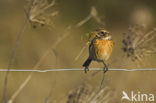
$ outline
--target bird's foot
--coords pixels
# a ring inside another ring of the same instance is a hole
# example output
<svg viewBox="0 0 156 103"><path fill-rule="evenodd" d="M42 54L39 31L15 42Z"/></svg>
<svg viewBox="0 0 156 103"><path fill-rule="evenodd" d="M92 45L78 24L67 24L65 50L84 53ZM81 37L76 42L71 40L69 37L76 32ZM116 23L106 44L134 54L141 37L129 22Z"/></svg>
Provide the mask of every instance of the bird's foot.
<svg viewBox="0 0 156 103"><path fill-rule="evenodd" d="M105 74L108 70L108 67L104 67L104 72Z"/></svg>
<svg viewBox="0 0 156 103"><path fill-rule="evenodd" d="M105 74L108 70L108 68L106 64L104 66L104 72Z"/></svg>
<svg viewBox="0 0 156 103"><path fill-rule="evenodd" d="M87 67L86 66L84 70L85 72L86 74L88 70L89 72L89 68Z"/></svg>

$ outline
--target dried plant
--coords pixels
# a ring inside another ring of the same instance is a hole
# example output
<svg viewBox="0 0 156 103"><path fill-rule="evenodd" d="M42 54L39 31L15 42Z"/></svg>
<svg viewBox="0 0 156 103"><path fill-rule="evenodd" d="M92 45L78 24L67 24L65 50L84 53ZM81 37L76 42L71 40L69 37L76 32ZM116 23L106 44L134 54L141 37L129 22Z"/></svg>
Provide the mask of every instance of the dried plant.
<svg viewBox="0 0 156 103"><path fill-rule="evenodd" d="M91 9L90 15L95 19L97 23L102 24L104 24L104 22L102 22L101 18L98 13L97 9L93 6Z"/></svg>
<svg viewBox="0 0 156 103"><path fill-rule="evenodd" d="M95 21L99 24L104 25L104 24L101 19L98 13L98 12L94 6L92 6L90 12L90 14L76 25L78 27L79 27L87 22L92 18L96 20Z"/></svg>
<svg viewBox="0 0 156 103"><path fill-rule="evenodd" d="M26 13L30 23L31 23L33 27L35 27L39 25L43 26L44 25L50 25L48 26L52 25L51 17L52 17L58 14L58 10L57 12L54 7L56 3L56 0L27 0L28 2L27 6L25 8ZM53 9L49 9L51 8L53 7Z"/></svg>
<svg viewBox="0 0 156 103"><path fill-rule="evenodd" d="M111 89L108 87L103 88L99 90L99 88L97 89L96 87L95 89L89 85L84 84L82 85L81 85L77 88L73 90L69 93L67 102L65 103L117 103L116 95L115 91Z"/></svg>
<svg viewBox="0 0 156 103"><path fill-rule="evenodd" d="M64 35L60 35L62 36L56 40L52 47L49 48L40 59L33 68L33 69L37 69L45 59L51 52L52 49L54 51L59 43L64 39L72 33L69 33L72 27L70 26L68 26L65 30L63 34ZM13 102L18 95L24 88L30 80L32 77L33 73L32 71L29 75L23 82L19 87L13 94L9 100L8 103L13 103ZM85 23L87 22L80 23L83 21L85 21L85 19L82 20L75 25L76 27L80 27ZM29 20L31 23L30 19L31 20L29 15L32 15L30 14L29 14L31 10L32 8L33 10L33 4L28 10L29 11L27 17L28 15L29 19ZM32 2L29 2L29 4L34 3L39 1L36 0L32 0L34 1L29 0ZM51 5L52 7L55 3L55 0L53 0L53 4L51 1L52 4ZM36 19L33 19L33 21L38 21L38 19L34 18ZM39 22L36 23L41 24L42 24L40 21L40 19ZM48 9L49 7L50 6L46 7ZM40 13L42 13L41 11L43 10L41 10ZM36 7L34 7L34 8L38 8ZM43 1L45 0L40 0ZM34 9L33 11L35 11ZM38 12L37 14L39 14ZM37 26L36 24L35 26ZM35 6L35 3L34 5ZM36 16L37 18L37 15Z"/></svg>
<svg viewBox="0 0 156 103"><path fill-rule="evenodd" d="M43 55L35 65L33 68L34 70L38 68L41 64L51 52L51 50L55 49L59 43L69 35L69 32L68 32L71 27L69 25L65 30L63 35L58 39L57 39L53 45L49 47L50 48L46 51L45 52ZM24 88L28 83L30 81L32 77L34 72L31 72L27 77L22 83L19 87L13 94L10 98L7 103L13 103L15 99Z"/></svg>
<svg viewBox="0 0 156 103"><path fill-rule="evenodd" d="M122 45L123 43L123 48L122 48L124 53L125 53L127 57L131 58L132 61L142 61L144 58L145 57L150 55L154 53L156 53L156 41L155 43L156 37L156 28L155 28L152 30L148 32L146 32L146 30L144 29L146 29L145 25L134 25L130 27L129 27L128 31L129 31L128 33L124 33L123 36Z"/></svg>

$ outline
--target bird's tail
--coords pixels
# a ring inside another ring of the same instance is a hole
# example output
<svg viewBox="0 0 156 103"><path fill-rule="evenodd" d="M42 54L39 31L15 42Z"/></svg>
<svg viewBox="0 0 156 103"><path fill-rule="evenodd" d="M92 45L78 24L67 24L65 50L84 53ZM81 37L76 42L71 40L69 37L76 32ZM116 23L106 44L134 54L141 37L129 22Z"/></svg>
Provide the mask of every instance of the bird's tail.
<svg viewBox="0 0 156 103"><path fill-rule="evenodd" d="M88 67L90 64L92 60L92 59L89 58L84 62L83 67Z"/></svg>

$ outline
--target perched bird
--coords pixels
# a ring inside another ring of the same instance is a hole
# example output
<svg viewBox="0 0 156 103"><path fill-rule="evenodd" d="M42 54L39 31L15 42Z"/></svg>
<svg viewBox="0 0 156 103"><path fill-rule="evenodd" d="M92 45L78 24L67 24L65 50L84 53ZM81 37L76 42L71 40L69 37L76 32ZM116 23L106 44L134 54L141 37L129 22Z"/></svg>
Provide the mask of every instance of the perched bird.
<svg viewBox="0 0 156 103"><path fill-rule="evenodd" d="M89 41L90 39L89 51L89 55L88 59L84 62L83 67L85 67L85 72L86 74L88 70L89 72L89 68L88 68L91 62L93 61L102 62L104 65L104 73L108 71L108 67L107 66L105 63L105 60L106 62L109 58L112 52L112 51L114 44L114 43L109 32L107 30L101 29L96 30L94 33L93 32L90 36Z"/></svg>

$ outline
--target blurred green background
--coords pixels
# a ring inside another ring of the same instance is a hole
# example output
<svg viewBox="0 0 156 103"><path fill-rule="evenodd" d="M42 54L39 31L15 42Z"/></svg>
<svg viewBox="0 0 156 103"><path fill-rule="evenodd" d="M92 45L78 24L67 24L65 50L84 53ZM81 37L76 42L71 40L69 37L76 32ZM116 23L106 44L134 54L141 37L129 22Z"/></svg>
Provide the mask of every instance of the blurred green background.
<svg viewBox="0 0 156 103"><path fill-rule="evenodd" d="M82 68L82 64L88 56L88 46L83 52L81 56L75 62L75 57L79 54L80 50L86 45L87 40L84 34L88 33L93 31L102 25L111 32L113 39L115 43L115 47L112 55L108 63L112 63L108 66L111 68L134 68L138 67L136 64L126 58L122 58L123 53L121 47L122 49L122 33L127 32L129 25L134 24L146 24L147 30L148 31L152 30L155 26L156 20L156 7L155 5L156 1L152 0L56 0L56 3L54 7L50 8L50 10L54 9L60 12L57 15L49 19L53 22L50 26L45 25L43 27L39 25L35 28L29 23L24 31L17 49L15 58L11 68L20 69L33 69L35 65L39 62L40 58L48 51L48 55L44 58L40 64L36 69L40 69L63 68ZM46 103L45 100L49 94L51 94L49 98L51 102L62 103L66 103L69 91L75 88L80 85L85 79L90 77L93 72L89 72L88 75L81 71L71 71L69 72L59 72L37 73L33 73L32 77L28 83L24 88L17 96L14 101L14 103ZM7 68L17 37L23 26L26 19L26 15L24 11L24 7L27 6L27 2L23 0L0 0L0 35L1 33L0 42L0 68ZM140 91L144 93L156 93L156 83L154 78L156 77L155 72L149 71L126 72L120 71L109 71L106 77L104 86L107 86L115 90L114 92L117 93L117 98L120 103L122 92L123 90L128 91ZM9 100L11 97L31 72L10 72L9 75L7 93L7 99ZM80 27L76 27L75 25L86 18L90 13L91 9L94 5L98 13L98 17L101 21L101 23L97 22L95 18L90 19ZM140 68L147 68L156 67L156 55L152 55L144 58L147 60L141 62ZM97 75L90 79L87 83L93 86L98 88L100 84L103 72L99 72ZM5 72L0 72L0 102L2 103L3 99L3 91ZM103 65L95 62L94 61L90 67L103 67ZM67 31L67 36L63 39L54 47L56 42L63 36ZM71 30L66 28L71 25ZM120 59L117 61L112 61L118 58Z"/></svg>

